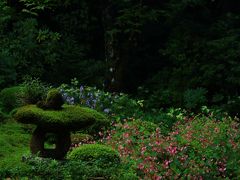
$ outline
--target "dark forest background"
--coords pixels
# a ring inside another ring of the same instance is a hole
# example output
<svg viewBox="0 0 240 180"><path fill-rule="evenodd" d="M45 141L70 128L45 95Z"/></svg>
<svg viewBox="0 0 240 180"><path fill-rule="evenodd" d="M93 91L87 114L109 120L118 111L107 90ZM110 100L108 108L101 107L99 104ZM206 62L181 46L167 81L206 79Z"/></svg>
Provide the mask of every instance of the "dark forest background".
<svg viewBox="0 0 240 180"><path fill-rule="evenodd" d="M48 83L55 85L69 82L73 78L77 78L81 84L98 87L108 91L125 92L146 100L148 108L171 107L178 107L195 108L199 105L220 106L233 113L237 112L240 106L239 90L240 80L240 1L232 0L0 0L0 89L21 83L26 76L36 77Z"/></svg>

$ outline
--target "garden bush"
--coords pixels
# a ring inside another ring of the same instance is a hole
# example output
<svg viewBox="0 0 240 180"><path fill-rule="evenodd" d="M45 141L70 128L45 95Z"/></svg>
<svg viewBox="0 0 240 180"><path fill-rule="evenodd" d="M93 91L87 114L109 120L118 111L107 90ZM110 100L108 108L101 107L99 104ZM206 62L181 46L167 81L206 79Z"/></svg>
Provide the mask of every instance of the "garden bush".
<svg viewBox="0 0 240 180"><path fill-rule="evenodd" d="M80 86L77 80L76 79L72 80L72 81L71 85L63 84L59 87L59 89L62 94L64 99L67 104L78 104L82 106L88 107L105 113L106 114L118 114L118 116L125 117L132 117L133 115L137 115L140 110L141 112L143 105L143 101L130 98L127 94L119 93L113 93L105 92L101 90L96 88L97 87Z"/></svg>
<svg viewBox="0 0 240 180"><path fill-rule="evenodd" d="M22 90L23 92L24 87L20 86L16 86L12 87L3 89L0 93L0 100L2 107L3 111L8 112L9 112L13 109L17 107L21 106L21 104L19 100L18 102L18 98L20 94L19 94Z"/></svg>
<svg viewBox="0 0 240 180"><path fill-rule="evenodd" d="M172 178L209 179L228 178L239 177L239 170L238 170L240 159L240 136L239 125L229 117L225 118L223 122L214 117L201 115L202 116L186 117L181 121L176 122L172 131L166 136L162 136L160 128L156 128L150 135L145 135L144 131L141 131L142 127L137 125L131 126L128 121L122 124L116 124L115 127L104 136L104 142L116 148L119 152L122 158L121 160L126 163L134 161L135 165L132 167L136 170L139 177L147 179L167 179Z"/></svg>
<svg viewBox="0 0 240 180"><path fill-rule="evenodd" d="M21 100L23 104L36 104L37 102L42 100L45 99L48 91L51 87L50 87L42 82L37 78L26 77L24 82L20 85L24 87L23 91L21 92L20 99Z"/></svg>
<svg viewBox="0 0 240 180"><path fill-rule="evenodd" d="M83 180L94 179L114 179L133 180L137 180L138 178L135 172L133 171L127 166L120 164L110 163L107 169L102 163L97 162L89 163L85 161L77 160L68 160L60 161L54 160L47 158L42 158L34 156L23 156L22 160L25 165L26 163L26 169L21 167L13 169L1 169L0 174L2 178L12 178L16 179L20 178L41 179L79 179Z"/></svg>
<svg viewBox="0 0 240 180"><path fill-rule="evenodd" d="M197 88L195 89L189 89L184 92L184 104L185 108L193 110L199 110L200 107L204 105L207 105L207 100L206 96L207 94L207 90L203 88Z"/></svg>
<svg viewBox="0 0 240 180"><path fill-rule="evenodd" d="M72 150L68 155L68 159L75 160L79 160L83 161L90 162L100 161L104 163L118 163L120 162L120 158L118 152L111 147L109 146L98 144L86 144Z"/></svg>

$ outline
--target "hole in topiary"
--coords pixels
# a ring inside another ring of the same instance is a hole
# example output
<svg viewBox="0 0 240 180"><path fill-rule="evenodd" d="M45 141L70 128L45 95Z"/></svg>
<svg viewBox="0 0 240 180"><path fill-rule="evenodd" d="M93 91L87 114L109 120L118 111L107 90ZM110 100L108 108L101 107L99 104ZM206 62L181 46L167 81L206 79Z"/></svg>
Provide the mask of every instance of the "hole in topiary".
<svg viewBox="0 0 240 180"><path fill-rule="evenodd" d="M56 149L56 147L57 137L55 133L46 133L45 136L44 145L44 149L47 150Z"/></svg>
<svg viewBox="0 0 240 180"><path fill-rule="evenodd" d="M31 140L30 147L32 154L38 154L39 152L39 156L47 158L59 159L63 159L69 149L71 144L70 133L71 132L65 131L60 131L62 132L57 131L51 132L46 131L46 129L42 127L37 127L34 131ZM52 144L54 146L49 146L50 143L50 145Z"/></svg>

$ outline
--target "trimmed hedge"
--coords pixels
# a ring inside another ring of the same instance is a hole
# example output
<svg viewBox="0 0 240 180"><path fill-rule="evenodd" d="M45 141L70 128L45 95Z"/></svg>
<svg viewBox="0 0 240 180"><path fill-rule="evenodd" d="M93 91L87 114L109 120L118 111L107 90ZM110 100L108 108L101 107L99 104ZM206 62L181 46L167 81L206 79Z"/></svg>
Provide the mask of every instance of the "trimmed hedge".
<svg viewBox="0 0 240 180"><path fill-rule="evenodd" d="M39 108L35 105L29 105L21 107L20 107L14 115L14 119L19 122L22 123L29 124L33 124L41 126L50 130L58 129L60 128L64 128L64 130L69 130L71 131L83 129L87 127L88 127L95 130L99 130L100 128L109 124L109 121L106 116L92 109L78 106L68 105L63 105L62 109L57 111L55 110L44 110L40 108Z"/></svg>
<svg viewBox="0 0 240 180"><path fill-rule="evenodd" d="M116 163L120 163L120 158L118 152L111 147L109 146L97 144L86 144L72 150L68 155L68 159L75 160L87 161L88 162L95 161L99 161Z"/></svg>

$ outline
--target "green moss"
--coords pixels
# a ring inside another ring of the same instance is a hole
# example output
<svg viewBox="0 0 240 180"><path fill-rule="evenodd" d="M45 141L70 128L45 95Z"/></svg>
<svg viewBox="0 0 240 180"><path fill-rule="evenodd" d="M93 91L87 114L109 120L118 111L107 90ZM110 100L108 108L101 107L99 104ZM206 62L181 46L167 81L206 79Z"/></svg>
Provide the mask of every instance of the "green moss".
<svg viewBox="0 0 240 180"><path fill-rule="evenodd" d="M72 150L68 155L68 159L74 160L91 161L100 161L120 163L120 158L118 152L110 147L105 145L95 144L86 144Z"/></svg>
<svg viewBox="0 0 240 180"><path fill-rule="evenodd" d="M20 106L20 101L19 103L17 99L19 94L23 89L24 88L20 86L16 86L14 87L6 88L1 91L0 94L0 99L3 111L8 112L9 112L13 109L19 106Z"/></svg>
<svg viewBox="0 0 240 180"><path fill-rule="evenodd" d="M24 130L22 125L10 120L6 123L0 125L0 170L7 169L13 169L17 167L17 166L22 167L23 163L21 161L22 156L25 154L29 154L29 148L30 134L29 134L25 131Z"/></svg>
<svg viewBox="0 0 240 180"><path fill-rule="evenodd" d="M87 127L90 126L90 128L99 128L108 124L108 120L105 116L98 112L92 109L78 106L68 105L64 105L62 109L57 111L55 110L44 110L40 108L39 108L35 105L30 105L26 106L20 107L14 115L15 120L21 123L30 124L34 124L53 130L58 128L62 128L70 130L79 130Z"/></svg>
<svg viewBox="0 0 240 180"><path fill-rule="evenodd" d="M48 92L46 100L46 106L50 109L61 109L61 108L64 103L63 97L62 96L60 92L56 89L52 89Z"/></svg>
<svg viewBox="0 0 240 180"><path fill-rule="evenodd" d="M5 121L8 117L8 115L3 112L2 111L0 108L0 123Z"/></svg>

